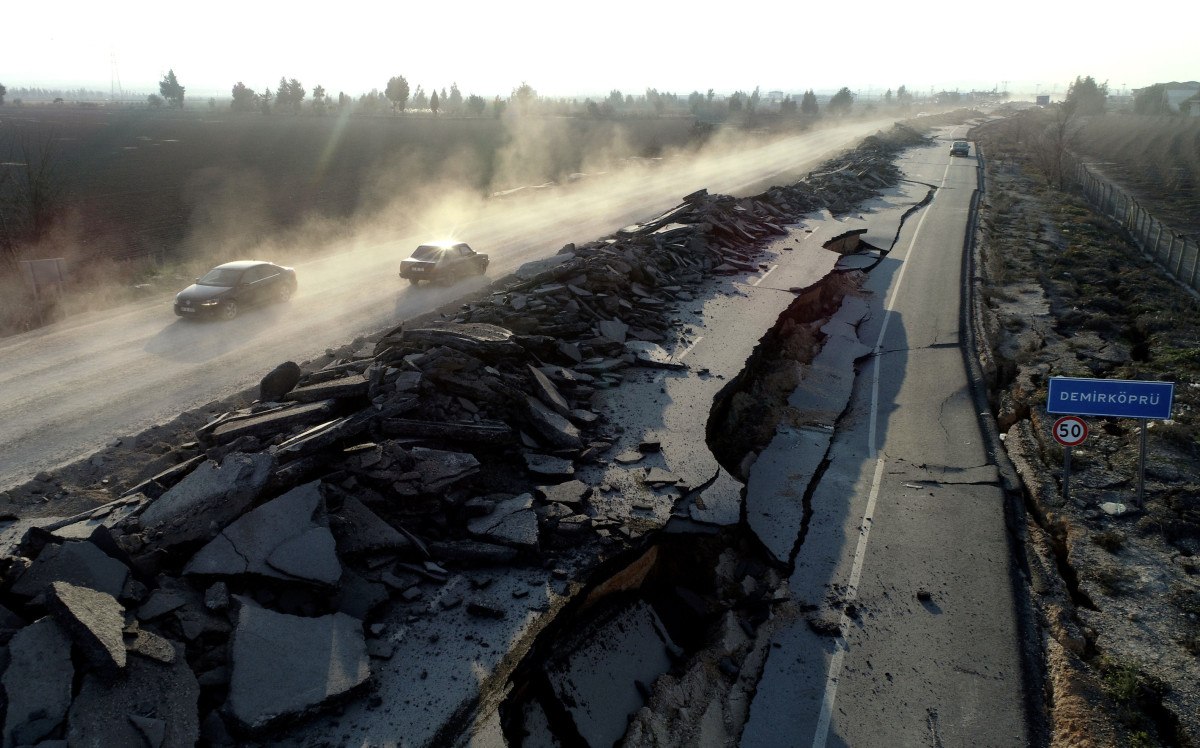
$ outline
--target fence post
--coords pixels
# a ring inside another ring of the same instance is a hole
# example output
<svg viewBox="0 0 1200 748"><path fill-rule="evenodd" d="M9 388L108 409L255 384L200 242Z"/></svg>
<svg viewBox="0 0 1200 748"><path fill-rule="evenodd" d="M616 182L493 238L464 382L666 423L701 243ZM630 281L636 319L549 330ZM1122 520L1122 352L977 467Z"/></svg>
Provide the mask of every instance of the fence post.
<svg viewBox="0 0 1200 748"><path fill-rule="evenodd" d="M1171 237L1171 241L1166 250L1166 265L1169 270L1174 254L1174 250L1177 237L1174 231L1170 231ZM1178 276L1178 270L1177 268L1174 275ZM1181 252L1180 258L1182 258L1182 254Z"/></svg>
<svg viewBox="0 0 1200 748"><path fill-rule="evenodd" d="M1152 254L1157 258L1161 257L1158 251L1162 235L1163 229L1162 223L1155 218L1154 222L1157 226L1157 230L1153 244Z"/></svg>
<svg viewBox="0 0 1200 748"><path fill-rule="evenodd" d="M1181 277L1183 264L1185 244L1180 247L1180 253L1178 258L1176 261L1176 267L1174 273L1177 279ZM1172 248L1173 248L1176 240L1176 236L1174 232L1172 232Z"/></svg>
<svg viewBox="0 0 1200 748"><path fill-rule="evenodd" d="M1197 245L1195 254L1193 256L1193 260L1189 280L1189 284L1192 288L1196 288L1196 282L1198 266L1200 263L1200 245ZM1188 244L1185 239L1184 250L1186 250Z"/></svg>

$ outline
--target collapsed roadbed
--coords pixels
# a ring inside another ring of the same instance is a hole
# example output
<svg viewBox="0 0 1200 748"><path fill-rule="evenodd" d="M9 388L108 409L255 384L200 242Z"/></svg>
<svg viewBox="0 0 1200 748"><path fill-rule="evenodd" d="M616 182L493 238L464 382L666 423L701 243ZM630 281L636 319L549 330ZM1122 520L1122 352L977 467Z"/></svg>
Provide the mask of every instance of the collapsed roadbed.
<svg viewBox="0 0 1200 748"><path fill-rule="evenodd" d="M822 237L794 224L824 207L841 213L899 181L891 159L922 136L899 126L868 140L805 182L742 200L696 192L659 217L522 268L457 309L414 320L302 366L286 362L263 379L255 401L196 425L193 440L167 446L151 474L129 486L103 485L94 468L118 458L120 444L57 476L45 475L11 493L17 499L114 491L119 498L70 517L14 517L0 535L0 639L5 693L4 747L58 738L101 744L188 745L264 741L276 744L442 744L490 738L500 745L540 735L548 742L629 745L735 739L745 720L768 642L756 632L787 594L780 586L804 527L804 487L820 474L821 448L791 507L765 506L742 487L780 434L825 441L847 400L860 347L853 330L866 312L856 281L885 251L861 242L862 230L846 224ZM682 704L707 705L703 716L680 714Z"/></svg>

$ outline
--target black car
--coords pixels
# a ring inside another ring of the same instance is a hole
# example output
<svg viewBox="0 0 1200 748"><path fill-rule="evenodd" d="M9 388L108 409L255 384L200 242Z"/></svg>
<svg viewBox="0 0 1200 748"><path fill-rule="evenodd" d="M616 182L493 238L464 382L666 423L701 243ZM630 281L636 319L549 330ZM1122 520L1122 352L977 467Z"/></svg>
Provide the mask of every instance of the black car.
<svg viewBox="0 0 1200 748"><path fill-rule="evenodd" d="M217 266L176 295L174 305L175 314L182 317L214 316L227 320L235 318L242 308L262 304L288 301L298 288L294 269L260 261L234 261Z"/></svg>
<svg viewBox="0 0 1200 748"><path fill-rule="evenodd" d="M415 285L422 280L441 280L450 282L472 275L483 275L486 271L489 260L487 254L477 253L465 243L452 243L425 244L418 247L408 259L402 261L399 273L401 278L405 278Z"/></svg>

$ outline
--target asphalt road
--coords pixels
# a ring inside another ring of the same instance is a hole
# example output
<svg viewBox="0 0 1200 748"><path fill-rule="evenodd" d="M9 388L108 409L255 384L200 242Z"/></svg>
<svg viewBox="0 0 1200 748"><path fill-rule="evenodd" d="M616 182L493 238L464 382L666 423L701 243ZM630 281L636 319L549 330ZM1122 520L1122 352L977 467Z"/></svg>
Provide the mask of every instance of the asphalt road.
<svg viewBox="0 0 1200 748"><path fill-rule="evenodd" d="M248 311L229 323L202 323L174 319L169 295L67 321L0 341L0 490L21 484L42 470L51 470L84 457L111 441L168 421L180 413L251 386L280 361L307 361L362 334L376 331L435 308L486 283L479 279L448 287L410 287L396 276L398 264L418 243L452 235L491 255L490 277L498 277L531 260L551 255L567 242L586 242L673 206L684 195L703 187L714 193L752 194L774 183L794 182L818 163L890 123L890 119L851 123L794 136L766 145L736 148L692 160L670 160L658 167L592 178L566 188L465 207L457 201L430 205L405 221L422 229L399 237L378 226L365 226L318 258L296 265L301 289L289 304Z"/></svg>
<svg viewBox="0 0 1200 748"><path fill-rule="evenodd" d="M743 746L1016 746L1028 744L1019 640L1002 495L996 466L989 463L971 399L962 355L959 311L964 233L976 178L976 159L951 159L948 145L966 128L945 132L937 145L908 150L900 162L907 178L937 186L933 202L905 224L893 253L870 274L871 316L859 329L859 339L874 351L861 365L849 408L838 423L827 467L811 496L811 516L789 580L793 596L816 610L778 630L743 738Z"/></svg>

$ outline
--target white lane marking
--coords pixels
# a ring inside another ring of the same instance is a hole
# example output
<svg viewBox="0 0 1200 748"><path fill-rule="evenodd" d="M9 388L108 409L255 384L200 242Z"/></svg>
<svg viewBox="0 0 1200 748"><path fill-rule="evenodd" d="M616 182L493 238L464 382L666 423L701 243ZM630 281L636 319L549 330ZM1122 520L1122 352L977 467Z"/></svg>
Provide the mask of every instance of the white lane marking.
<svg viewBox="0 0 1200 748"><path fill-rule="evenodd" d="M776 269L779 265L771 265L767 271L760 276L751 281L751 286L757 286Z"/></svg>
<svg viewBox="0 0 1200 748"><path fill-rule="evenodd" d="M876 438L879 393L880 355L884 338L916 243L926 218L931 213L927 208L914 230L892 293L885 306L884 317L873 351L872 389L868 433L868 456L876 459L875 471L867 503L860 526L860 534L853 561L845 600L846 608L857 600L857 587L861 577L884 467L884 458L877 457ZM813 748L825 748L845 652L849 649L844 634L850 624L848 616L844 611L839 622L840 634L836 643L837 648L831 660L817 725L812 744ZM944 188L952 163L947 164L939 188Z"/></svg>
<svg viewBox="0 0 1200 748"><path fill-rule="evenodd" d="M704 337L701 335L696 338L679 356L672 359L677 362L680 361L693 350ZM661 382L665 379L667 372L663 370L654 377L654 382Z"/></svg>
<svg viewBox="0 0 1200 748"><path fill-rule="evenodd" d="M699 336L674 360L680 361L692 351L700 341L704 339L704 336Z"/></svg>

